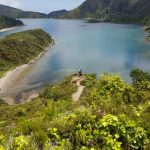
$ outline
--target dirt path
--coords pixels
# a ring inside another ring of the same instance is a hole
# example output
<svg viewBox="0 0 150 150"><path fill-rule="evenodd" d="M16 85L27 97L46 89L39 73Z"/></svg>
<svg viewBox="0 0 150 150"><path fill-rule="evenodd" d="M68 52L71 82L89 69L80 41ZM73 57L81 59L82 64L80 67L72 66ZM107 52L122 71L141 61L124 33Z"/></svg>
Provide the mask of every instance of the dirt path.
<svg viewBox="0 0 150 150"><path fill-rule="evenodd" d="M74 102L77 102L79 100L84 88L86 88L80 84L81 82L82 81L86 78L82 77L79 77L77 76L73 78L72 81L72 82L76 84L77 88L77 91L76 92L72 94L72 98Z"/></svg>

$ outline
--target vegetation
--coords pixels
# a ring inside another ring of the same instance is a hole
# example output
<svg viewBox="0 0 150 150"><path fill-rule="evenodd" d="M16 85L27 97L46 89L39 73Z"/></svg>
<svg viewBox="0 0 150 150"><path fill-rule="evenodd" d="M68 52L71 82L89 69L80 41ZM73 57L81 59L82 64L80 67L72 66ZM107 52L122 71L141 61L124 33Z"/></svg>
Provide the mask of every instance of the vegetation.
<svg viewBox="0 0 150 150"><path fill-rule="evenodd" d="M23 25L23 22L19 20L17 20L13 18L11 18L1 15L0 18L0 30L4 28L9 28L10 27Z"/></svg>
<svg viewBox="0 0 150 150"><path fill-rule="evenodd" d="M76 85L71 81L74 75L67 77L62 81L56 85L47 85L39 95L40 96L24 104L16 105L9 105L0 100L0 150L64 150L146 150L150 149L150 74L139 69L131 70L130 76L132 79L132 84L128 84L117 75L113 75L106 73L97 78L96 74L85 75L85 80L81 82L85 87L79 101L75 102L72 101L72 95L77 89ZM150 16L149 12L150 4L148 0L87 0L78 8L68 13L65 17L72 18L97 18L104 21L121 22L134 22L144 24L150 24ZM8 35L5 39L0 40L0 77L7 71L19 65L28 63L42 52L46 46L52 43L52 38L41 29L36 29ZM0 13L3 11L8 13L8 16L23 17L44 17L44 15L31 12L24 12L20 10L0 5ZM59 16L61 12L57 12L52 15ZM145 31L150 32L150 27L147 27ZM95 19L90 21L95 23ZM13 22L9 17L11 23Z"/></svg>
<svg viewBox="0 0 150 150"><path fill-rule="evenodd" d="M87 0L80 5L80 6L75 9L74 9L63 16L61 17L68 18L95 18L100 19L103 21L108 22L127 23L136 23L145 24L150 24L150 10L149 12L150 5L150 1L148 0Z"/></svg>
<svg viewBox="0 0 150 150"><path fill-rule="evenodd" d="M149 26L144 29L149 33L150 33L150 26Z"/></svg>
<svg viewBox="0 0 150 150"><path fill-rule="evenodd" d="M145 28L145 31L148 32L148 33L149 34L147 38L150 42L150 26L149 26Z"/></svg>
<svg viewBox="0 0 150 150"><path fill-rule="evenodd" d="M36 12L26 11L25 11L11 7L0 4L0 15L3 15L14 18L46 18L49 17L45 14Z"/></svg>
<svg viewBox="0 0 150 150"><path fill-rule="evenodd" d="M8 105L1 101L0 106L0 148L10 150L21 150L42 149L63 150L61 149L70 150L132 150L148 150L150 147L149 143L150 135L150 99L149 95L150 85L150 74L135 68L130 75L133 81L131 85L122 80L118 75L111 75L107 73L102 75L101 77L97 79L95 74L85 75L85 79L82 83L85 87L83 94L78 102L73 102L71 95L77 90L74 83L71 82L73 75L56 85L49 85L41 92L39 97L25 104L19 105Z"/></svg>
<svg viewBox="0 0 150 150"><path fill-rule="evenodd" d="M64 9L63 10L55 11L52 12L47 15L51 18L59 18L59 16L61 16L67 13L68 11Z"/></svg>
<svg viewBox="0 0 150 150"><path fill-rule="evenodd" d="M34 30L30 30L18 33L12 34L8 36L7 36L3 39L0 40L0 77L7 71L17 66L28 63L42 52L43 52L45 47L47 47L51 42L52 44L52 39L47 33L40 29L36 29Z"/></svg>
<svg viewBox="0 0 150 150"><path fill-rule="evenodd" d="M91 18L93 19L87 19L87 22L85 23L100 23L102 21L97 19Z"/></svg>

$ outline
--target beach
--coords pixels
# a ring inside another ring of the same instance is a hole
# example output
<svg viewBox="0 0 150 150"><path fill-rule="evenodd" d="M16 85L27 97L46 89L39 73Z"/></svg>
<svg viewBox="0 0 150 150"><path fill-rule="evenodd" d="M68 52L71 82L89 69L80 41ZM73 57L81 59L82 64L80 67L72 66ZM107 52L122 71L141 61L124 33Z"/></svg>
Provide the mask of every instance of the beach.
<svg viewBox="0 0 150 150"><path fill-rule="evenodd" d="M21 26L14 26L16 27L5 28L0 30L0 32L3 32L15 29Z"/></svg>
<svg viewBox="0 0 150 150"><path fill-rule="evenodd" d="M1 28L0 33L3 32L9 31L15 29L26 26L24 25L20 25L22 26L15 26L7 28L2 29Z"/></svg>
<svg viewBox="0 0 150 150"><path fill-rule="evenodd" d="M7 103L11 104L15 104L14 99L11 97L9 97L6 95L8 91L7 90L10 85L14 84L15 87L15 82L17 82L17 79L21 76L22 76L23 73L31 67L33 67L34 64L44 55L45 55L49 48L49 47L54 45L54 40L53 43L48 46L48 48L44 48L46 49L37 56L37 57L32 60L27 64L24 64L15 68L15 69L9 71L1 78L0 79L0 98L4 100ZM35 92L31 92L31 95L28 95L29 100L30 99L35 98L38 96L38 93Z"/></svg>
<svg viewBox="0 0 150 150"><path fill-rule="evenodd" d="M25 65L22 65L10 71L8 71L4 77L0 78L0 98L1 98L7 103L13 104L14 103L12 98L11 100L11 98L6 96L7 87L10 86L8 85L14 81L16 81L17 77L22 73L22 71L28 67L30 66L27 64L23 64Z"/></svg>

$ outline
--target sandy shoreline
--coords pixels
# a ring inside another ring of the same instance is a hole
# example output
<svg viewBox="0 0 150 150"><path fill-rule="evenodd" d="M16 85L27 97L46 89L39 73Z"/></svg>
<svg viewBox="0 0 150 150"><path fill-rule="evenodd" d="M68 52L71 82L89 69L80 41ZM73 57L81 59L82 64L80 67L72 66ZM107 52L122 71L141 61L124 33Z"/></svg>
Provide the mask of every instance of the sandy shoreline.
<svg viewBox="0 0 150 150"><path fill-rule="evenodd" d="M15 68L15 69L9 71L3 76L5 77L1 77L0 80L0 98L2 98L5 102L10 104L14 104L13 99L9 98L11 97L8 98L5 94L7 93L5 93L8 85L7 85L8 83L14 81L12 80L17 80L17 76L18 78L20 74L26 69L37 62L48 50L49 48L50 47L54 45L55 44L54 41L48 46L48 48L44 48L46 49L42 52L35 58L28 63L29 64L24 64ZM30 94L29 99L33 98L38 97L38 94L35 94L35 93L31 95Z"/></svg>
<svg viewBox="0 0 150 150"><path fill-rule="evenodd" d="M14 69L10 71L8 71L4 77L0 78L0 90L1 88L0 92L3 92L3 88L5 85L6 80L10 79L12 77L16 76L16 75L21 73L21 72L30 65L27 64L23 64L25 65L22 65L18 67L17 67Z"/></svg>
<svg viewBox="0 0 150 150"><path fill-rule="evenodd" d="M0 30L0 32L3 32L15 29L21 26L14 26L16 27L5 28Z"/></svg>

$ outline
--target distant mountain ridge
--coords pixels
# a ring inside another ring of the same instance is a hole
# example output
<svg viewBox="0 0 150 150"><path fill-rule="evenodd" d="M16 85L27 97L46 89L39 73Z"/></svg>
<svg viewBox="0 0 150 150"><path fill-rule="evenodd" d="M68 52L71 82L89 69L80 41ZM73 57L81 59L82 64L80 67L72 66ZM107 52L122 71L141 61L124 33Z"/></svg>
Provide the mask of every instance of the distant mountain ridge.
<svg viewBox="0 0 150 150"><path fill-rule="evenodd" d="M0 4L0 15L4 15L9 17L18 18L46 18L49 16L47 14L39 13L40 12L25 11L15 8L8 6L7 6Z"/></svg>
<svg viewBox="0 0 150 150"><path fill-rule="evenodd" d="M65 10L65 9L52 12L47 15L42 13L29 11L25 11L15 8L9 6L1 5L0 3L0 15L4 15L9 17L18 18L67 18L71 19L71 18L75 19L92 18L100 20L106 22L125 23L138 23L146 25L150 25L150 0L87 0L84 2L78 7L70 11Z"/></svg>
<svg viewBox="0 0 150 150"><path fill-rule="evenodd" d="M68 11L64 9L56 11L54 11L49 13L48 16L51 18L58 18L63 15L64 15L69 12L70 11Z"/></svg>
<svg viewBox="0 0 150 150"><path fill-rule="evenodd" d="M150 0L87 0L84 2L78 7L70 11L61 17L64 18L97 18L102 20L103 21L110 22L133 23L150 24Z"/></svg>

